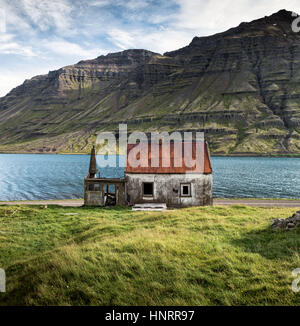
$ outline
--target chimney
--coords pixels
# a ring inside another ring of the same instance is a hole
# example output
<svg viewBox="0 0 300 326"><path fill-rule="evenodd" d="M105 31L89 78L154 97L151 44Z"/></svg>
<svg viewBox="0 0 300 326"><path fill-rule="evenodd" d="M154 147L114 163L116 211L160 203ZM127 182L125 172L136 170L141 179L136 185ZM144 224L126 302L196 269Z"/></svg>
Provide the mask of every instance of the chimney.
<svg viewBox="0 0 300 326"><path fill-rule="evenodd" d="M96 175L98 171L96 165L96 156L95 147L93 144L93 147L91 151L90 163L89 172L89 178L95 178Z"/></svg>

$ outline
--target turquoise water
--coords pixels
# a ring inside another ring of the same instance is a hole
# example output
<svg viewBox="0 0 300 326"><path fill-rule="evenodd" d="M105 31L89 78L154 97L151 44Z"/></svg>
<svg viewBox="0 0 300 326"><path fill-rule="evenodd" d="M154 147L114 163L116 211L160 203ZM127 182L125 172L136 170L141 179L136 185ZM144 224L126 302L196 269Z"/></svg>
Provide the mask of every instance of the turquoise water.
<svg viewBox="0 0 300 326"><path fill-rule="evenodd" d="M83 179L89 169L89 155L84 155L10 154L0 154L0 200L27 200L83 198ZM300 158L252 158L248 157L234 158L212 157L214 193L214 197L222 197L227 198L238 197L275 198L300 198ZM109 168L100 170L102 176L111 177L123 177L123 168Z"/></svg>

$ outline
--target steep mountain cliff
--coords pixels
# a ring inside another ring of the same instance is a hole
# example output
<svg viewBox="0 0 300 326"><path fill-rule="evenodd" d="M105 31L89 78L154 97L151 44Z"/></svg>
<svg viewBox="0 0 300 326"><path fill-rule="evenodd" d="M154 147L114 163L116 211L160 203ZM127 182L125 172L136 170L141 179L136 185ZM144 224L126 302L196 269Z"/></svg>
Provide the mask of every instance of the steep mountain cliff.
<svg viewBox="0 0 300 326"><path fill-rule="evenodd" d="M87 152L99 131L106 130L117 130L119 123L128 123L129 130L160 131L189 131L196 130L204 131L213 153L234 154L248 153L265 154L273 154L300 153L300 33L293 33L291 26L293 20L292 13L284 10L273 15L248 23L243 23L236 27L225 32L208 37L195 37L187 47L162 55L144 50L130 50L99 57L93 60L83 61L26 81L0 100L0 151L46 152Z"/></svg>

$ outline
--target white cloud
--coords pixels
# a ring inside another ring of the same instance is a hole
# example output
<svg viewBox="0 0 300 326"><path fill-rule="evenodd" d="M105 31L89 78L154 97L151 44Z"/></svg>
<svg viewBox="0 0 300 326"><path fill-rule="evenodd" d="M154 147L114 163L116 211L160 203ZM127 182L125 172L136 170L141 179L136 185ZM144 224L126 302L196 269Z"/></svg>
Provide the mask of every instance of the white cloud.
<svg viewBox="0 0 300 326"><path fill-rule="evenodd" d="M14 37L14 35L13 34L3 33L1 34L0 35L0 43L7 42L13 39Z"/></svg>
<svg viewBox="0 0 300 326"><path fill-rule="evenodd" d="M70 15L72 10L72 7L68 0L50 0L52 1L44 0L38 0L40 1L32 0L20 0L21 4L23 7L25 12L31 20L40 30L45 31L54 26L56 28L60 30L69 29L71 23L71 19Z"/></svg>
<svg viewBox="0 0 300 326"><path fill-rule="evenodd" d="M25 46L19 43L14 40L15 36L16 35L5 33L4 34L0 34L0 54L12 54L21 55L27 57L31 57L36 55L33 50L31 46Z"/></svg>
<svg viewBox="0 0 300 326"><path fill-rule="evenodd" d="M191 30L195 35L193 36L202 36L224 31L228 29L236 26L245 21L251 21L276 12L282 9L300 11L300 5L298 0L275 0L271 1L251 0L210 0L206 1L192 0L174 0L179 5L180 9L171 22L170 27L174 28L177 30Z"/></svg>
<svg viewBox="0 0 300 326"><path fill-rule="evenodd" d="M24 80L21 76L21 78L17 76L14 74L4 74L6 75L1 74L0 77L0 97L3 96L5 96L10 90L18 85L20 85Z"/></svg>
<svg viewBox="0 0 300 326"><path fill-rule="evenodd" d="M34 75L41 74L41 70L37 69L32 69L26 72L19 72L15 70L0 69L0 97L5 95L14 88L22 84L25 80L25 79L29 79L34 76Z"/></svg>
<svg viewBox="0 0 300 326"><path fill-rule="evenodd" d="M125 6L129 9L134 10L136 10L144 8L148 6L148 5L147 1L141 0L128 0L130 1L126 1L122 4Z"/></svg>
<svg viewBox="0 0 300 326"><path fill-rule="evenodd" d="M0 54L13 54L31 57L36 55L33 51L31 47L24 47L21 45L15 42L9 42L7 43L0 43Z"/></svg>
<svg viewBox="0 0 300 326"><path fill-rule="evenodd" d="M124 30L118 29L119 28L115 28L107 32L110 39L114 44L120 48L125 50L126 49L134 47L138 47L137 44L136 33L131 33Z"/></svg>
<svg viewBox="0 0 300 326"><path fill-rule="evenodd" d="M0 7L0 33L6 33L6 13L4 9Z"/></svg>
<svg viewBox="0 0 300 326"><path fill-rule="evenodd" d="M114 0L113 2L109 0L96 0L94 1L89 1L88 4L89 6L102 7L109 5L113 5L122 6L127 8L131 10L135 10L142 9L148 6L149 5L147 1L145 0Z"/></svg>
<svg viewBox="0 0 300 326"><path fill-rule="evenodd" d="M95 1L89 2L89 6L102 7L109 5L111 3L110 0L97 0L99 1Z"/></svg>
<svg viewBox="0 0 300 326"><path fill-rule="evenodd" d="M191 40L190 35L184 31L180 31L169 29L166 29L159 31L147 34L148 35L140 35L140 41L143 48L147 48L153 50L151 51L157 52L162 54L168 51L176 50L187 45Z"/></svg>
<svg viewBox="0 0 300 326"><path fill-rule="evenodd" d="M141 48L153 51L154 52L162 53L185 46L187 43L188 35L186 32L170 30L171 29L163 29L146 33L142 30L137 30L129 32L123 30L115 29L108 33L111 40L115 45L124 50L130 48Z"/></svg>
<svg viewBox="0 0 300 326"><path fill-rule="evenodd" d="M43 44L44 47L52 52L63 56L69 56L87 58L93 58L99 56L99 55L107 53L108 52L102 49L93 47L91 48L83 47L75 43L69 42L62 39L55 39L57 40L48 41L44 41Z"/></svg>
<svg viewBox="0 0 300 326"><path fill-rule="evenodd" d="M230 28L234 27L245 21L251 21L276 12L282 9L292 10L300 12L300 4L298 0L273 0L273 2L257 0L209 0L205 1L197 0L174 0L179 7L178 11L170 15L164 15L160 13L148 15L147 22L153 24L157 24L156 28L151 28L147 25L134 29L130 26L125 29L121 27L113 29L107 32L109 38L115 45L121 49L136 48L143 48L162 53L180 48L189 44L194 36L206 36L225 31ZM159 24L163 24L164 28L159 28Z"/></svg>
<svg viewBox="0 0 300 326"><path fill-rule="evenodd" d="M2 62L0 69L0 94L10 87L15 86L27 78L67 64L72 64L78 60L92 58L110 52L132 48L142 48L161 53L178 49L189 44L194 36L204 36L224 31L239 24L243 21L249 21L274 13L283 8L300 13L300 4L299 0L228 0L172 0L168 1L124 0L0 0L0 8L5 9L6 23L6 33L0 33L0 53ZM18 70L10 71L4 76L1 72L1 66L12 65L17 65L25 71L22 67L27 67L26 72L22 73ZM43 69L34 69L39 66Z"/></svg>
<svg viewBox="0 0 300 326"><path fill-rule="evenodd" d="M17 6L16 7L14 1L2 0L0 0L0 7L5 11L6 29L7 30L8 28L11 32L12 30L18 33L22 33L26 32L28 36L35 32L34 31L34 30L28 21L27 17L24 14L24 10L22 7L22 0L19 2Z"/></svg>

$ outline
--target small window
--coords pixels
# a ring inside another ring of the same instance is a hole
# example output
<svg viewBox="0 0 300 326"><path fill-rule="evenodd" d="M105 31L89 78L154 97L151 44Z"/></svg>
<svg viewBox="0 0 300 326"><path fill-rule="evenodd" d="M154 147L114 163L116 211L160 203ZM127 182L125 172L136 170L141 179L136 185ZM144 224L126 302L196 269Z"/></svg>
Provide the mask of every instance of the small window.
<svg viewBox="0 0 300 326"><path fill-rule="evenodd" d="M90 191L94 191L94 184L88 184L87 186L87 190Z"/></svg>
<svg viewBox="0 0 300 326"><path fill-rule="evenodd" d="M191 184L181 184L181 197L191 197Z"/></svg>
<svg viewBox="0 0 300 326"><path fill-rule="evenodd" d="M153 197L153 183L143 183L143 195L149 197Z"/></svg>
<svg viewBox="0 0 300 326"><path fill-rule="evenodd" d="M108 187L108 193L113 194L115 194L116 190L116 188L114 184L109 184Z"/></svg>
<svg viewBox="0 0 300 326"><path fill-rule="evenodd" d="M87 191L100 191L100 184L93 184L91 183L87 185Z"/></svg>

